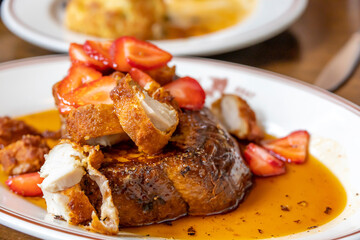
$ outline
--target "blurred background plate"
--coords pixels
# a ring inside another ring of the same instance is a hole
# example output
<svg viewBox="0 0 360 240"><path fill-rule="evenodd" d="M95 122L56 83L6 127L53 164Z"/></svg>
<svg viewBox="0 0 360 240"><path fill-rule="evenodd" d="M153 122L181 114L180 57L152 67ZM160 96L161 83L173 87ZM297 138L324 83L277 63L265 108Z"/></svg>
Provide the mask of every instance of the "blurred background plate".
<svg viewBox="0 0 360 240"><path fill-rule="evenodd" d="M250 46L270 38L284 30L300 16L304 10L307 4L307 0L258 0L256 8L249 17L232 27L212 33L201 36L182 39L152 41L161 48L166 50L177 56L182 55L208 55L226 52ZM14 33L25 40L31 43L52 51L61 52L67 52L69 43L73 42L82 43L88 39L99 39L88 35L76 33L67 29L63 24L64 13L67 0L4 0L1 7L1 17L6 26Z"/></svg>

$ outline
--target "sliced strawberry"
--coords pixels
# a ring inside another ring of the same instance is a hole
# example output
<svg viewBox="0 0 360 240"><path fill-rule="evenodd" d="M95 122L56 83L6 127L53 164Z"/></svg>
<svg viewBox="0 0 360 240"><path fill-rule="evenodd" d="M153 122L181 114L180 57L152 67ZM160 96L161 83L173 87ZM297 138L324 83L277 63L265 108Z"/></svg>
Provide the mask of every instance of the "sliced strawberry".
<svg viewBox="0 0 360 240"><path fill-rule="evenodd" d="M170 92L177 102L181 108L193 110L197 110L201 109L204 105L206 96L204 91L198 82L194 79L190 77L184 77L176 80L168 84L164 85L164 88Z"/></svg>
<svg viewBox="0 0 360 240"><path fill-rule="evenodd" d="M94 69L93 68L82 65L75 65L70 68L68 76L60 82L58 91L59 90L60 94L64 95L74 90L84 84L93 81L102 77L102 74Z"/></svg>
<svg viewBox="0 0 360 240"><path fill-rule="evenodd" d="M69 52L70 58L73 64L76 65L82 64L86 66L94 68L101 71L104 71L109 69L110 68L100 61L98 61L88 56L85 52L83 48L83 45L74 43L71 43L69 48Z"/></svg>
<svg viewBox="0 0 360 240"><path fill-rule="evenodd" d="M112 62L110 57L110 53L109 51L112 44L112 41L94 41L88 40L84 43L83 48L86 54L92 58L103 63L104 65L113 67L112 66Z"/></svg>
<svg viewBox="0 0 360 240"><path fill-rule="evenodd" d="M121 37L114 41L110 49L110 53L111 59L116 65L116 70L128 72L132 66L143 70L148 70L157 68L161 67L165 65L172 59L172 55L167 52L148 42L142 41L135 38L126 36L127 37Z"/></svg>
<svg viewBox="0 0 360 240"><path fill-rule="evenodd" d="M69 93L68 96L65 96L67 102L77 107L89 104L111 104L113 103L109 96L110 92L116 85L116 80L109 76L105 76L97 80L93 81L78 88L74 91Z"/></svg>
<svg viewBox="0 0 360 240"><path fill-rule="evenodd" d="M130 75L133 80L137 82L140 86L144 88L146 85L147 84L155 81L147 74L139 69L135 68L131 68L129 72Z"/></svg>
<svg viewBox="0 0 360 240"><path fill-rule="evenodd" d="M263 147L267 149L271 154L284 161L296 163L301 163L305 162L307 156L309 141L310 136L308 132L303 130L299 130L291 133L287 136L279 139L271 140L267 140L262 142Z"/></svg>
<svg viewBox="0 0 360 240"><path fill-rule="evenodd" d="M29 197L41 196L42 195L42 191L38 185L39 184L41 184L43 180L37 172L33 172L35 173L30 173L18 175L16 176L10 177L5 182L13 192L22 196Z"/></svg>
<svg viewBox="0 0 360 240"><path fill-rule="evenodd" d="M285 173L285 163L280 160L279 160L273 156L263 148L253 143L249 143L246 147L244 151L244 156L246 161L248 162L250 169L255 175L260 176L266 177L267 176L272 176L279 175Z"/></svg>

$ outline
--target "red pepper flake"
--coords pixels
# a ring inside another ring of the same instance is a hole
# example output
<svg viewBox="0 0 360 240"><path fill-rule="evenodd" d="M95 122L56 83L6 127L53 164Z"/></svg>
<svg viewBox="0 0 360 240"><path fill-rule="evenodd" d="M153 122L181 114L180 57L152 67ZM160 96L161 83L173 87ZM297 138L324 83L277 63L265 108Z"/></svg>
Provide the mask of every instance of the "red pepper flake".
<svg viewBox="0 0 360 240"><path fill-rule="evenodd" d="M282 205L280 206L282 211L290 211L289 207L285 205Z"/></svg>
<svg viewBox="0 0 360 240"><path fill-rule="evenodd" d="M258 232L261 234L263 234L263 230L262 229L258 229Z"/></svg>
<svg viewBox="0 0 360 240"><path fill-rule="evenodd" d="M326 214L331 214L332 210L332 208L330 207L326 207L325 211L323 212Z"/></svg>
<svg viewBox="0 0 360 240"><path fill-rule="evenodd" d="M298 224L302 221L299 220L295 220L294 222Z"/></svg>
<svg viewBox="0 0 360 240"><path fill-rule="evenodd" d="M189 227L187 231L189 236L194 236L196 233L196 231L191 225L190 229Z"/></svg>

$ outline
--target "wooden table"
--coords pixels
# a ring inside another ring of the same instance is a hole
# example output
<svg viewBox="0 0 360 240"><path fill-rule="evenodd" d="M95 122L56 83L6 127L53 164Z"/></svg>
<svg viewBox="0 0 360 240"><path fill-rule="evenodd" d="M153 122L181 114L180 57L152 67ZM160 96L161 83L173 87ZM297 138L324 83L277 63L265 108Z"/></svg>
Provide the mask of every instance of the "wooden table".
<svg viewBox="0 0 360 240"><path fill-rule="evenodd" d="M310 83L314 81L324 66L330 59L348 39L353 32L360 28L360 0L309 0L309 4L305 12L288 30L273 38L264 42L245 49L219 55L208 57L212 58L256 67L279 73L285 75ZM40 48L26 42L14 35L0 22L0 63L17 59L42 55L53 54L55 53ZM358 68L346 84L334 93L360 106L360 68ZM26 239L37 239L0 225L0 239L6 239L10 240L17 239L21 240Z"/></svg>

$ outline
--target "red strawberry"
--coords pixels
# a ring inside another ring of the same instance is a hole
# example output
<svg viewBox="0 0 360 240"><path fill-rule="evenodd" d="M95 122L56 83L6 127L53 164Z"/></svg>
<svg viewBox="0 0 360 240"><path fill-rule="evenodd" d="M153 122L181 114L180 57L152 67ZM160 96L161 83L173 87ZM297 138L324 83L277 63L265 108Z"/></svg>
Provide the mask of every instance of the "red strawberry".
<svg viewBox="0 0 360 240"><path fill-rule="evenodd" d="M246 161L248 162L250 169L255 175L264 177L269 176L281 175L281 174L285 173L285 163L280 160L279 160L273 156L263 148L253 143L249 143L246 147L244 151L244 156Z"/></svg>
<svg viewBox="0 0 360 240"><path fill-rule="evenodd" d="M161 67L165 65L172 59L172 55L167 52L148 42L139 40L133 37L121 37L114 41L110 49L110 53L111 59L116 66L116 69L120 71L127 72L133 67L138 68L142 70L148 70L157 68Z"/></svg>
<svg viewBox="0 0 360 240"><path fill-rule="evenodd" d="M169 91L181 108L193 110L197 110L201 109L204 105L206 96L204 91L198 82L194 79L190 77L183 77L165 85L164 84L164 88Z"/></svg>
<svg viewBox="0 0 360 240"><path fill-rule="evenodd" d="M9 187L11 190L17 194L27 197L31 197L40 196L42 195L42 191L38 185L39 184L41 184L43 180L37 172L33 172L35 173L31 173L23 174L11 177L5 182Z"/></svg>
<svg viewBox="0 0 360 240"><path fill-rule="evenodd" d="M68 93L74 90L84 84L93 81L102 77L102 74L94 69L93 68L82 65L75 65L70 68L68 76L60 82L58 91L63 95Z"/></svg>
<svg viewBox="0 0 360 240"><path fill-rule="evenodd" d="M83 65L94 68L101 71L104 71L109 69L110 68L100 61L98 61L92 58L86 54L83 48L83 45L74 43L71 43L69 48L69 52L70 58L73 64L76 65L82 64Z"/></svg>
<svg viewBox="0 0 360 240"><path fill-rule="evenodd" d="M267 149L271 154L280 159L284 161L296 163L302 163L306 160L310 136L308 132L303 130L292 132L292 133L285 137L279 139L271 140L267 140L262 142L263 147Z"/></svg>
<svg viewBox="0 0 360 240"><path fill-rule="evenodd" d="M110 92L116 85L116 80L109 76L105 76L101 78L84 85L78 88L67 96L65 96L66 100L72 105L77 106L81 106L89 104L111 104L113 103L109 96Z"/></svg>
<svg viewBox="0 0 360 240"><path fill-rule="evenodd" d="M113 65L111 60L109 51L111 44L112 46L112 41L106 41L104 42L87 40L84 44L83 48L86 54L92 58L103 63L103 64L107 66L112 66Z"/></svg>

